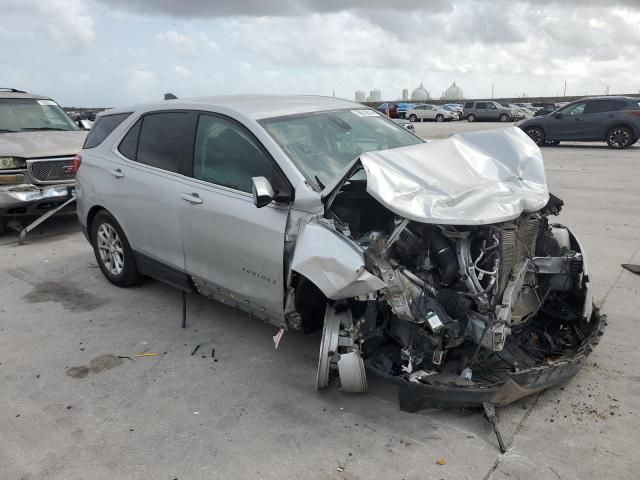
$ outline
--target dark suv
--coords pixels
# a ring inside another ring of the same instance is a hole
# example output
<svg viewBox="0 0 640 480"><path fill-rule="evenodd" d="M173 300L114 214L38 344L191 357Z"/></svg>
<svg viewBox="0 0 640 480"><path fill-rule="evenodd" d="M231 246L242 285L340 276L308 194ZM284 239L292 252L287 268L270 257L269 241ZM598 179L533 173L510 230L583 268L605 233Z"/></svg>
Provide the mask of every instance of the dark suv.
<svg viewBox="0 0 640 480"><path fill-rule="evenodd" d="M546 115L523 120L516 125L524 131L539 145L549 144L556 145L562 141L606 141L610 147L618 149L626 148L634 144L640 136L640 98L624 97L610 97L594 97L582 99L571 103Z"/></svg>

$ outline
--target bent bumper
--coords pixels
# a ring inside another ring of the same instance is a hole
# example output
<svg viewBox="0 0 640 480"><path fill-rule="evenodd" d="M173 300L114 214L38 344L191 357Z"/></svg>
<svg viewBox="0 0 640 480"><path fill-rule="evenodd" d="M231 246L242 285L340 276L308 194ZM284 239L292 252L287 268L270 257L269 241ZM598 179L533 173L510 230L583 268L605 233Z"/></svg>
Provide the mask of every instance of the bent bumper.
<svg viewBox="0 0 640 480"><path fill-rule="evenodd" d="M378 370L370 364L366 365L370 372L398 384L399 390L399 403L401 410L412 412L432 408L481 408L484 401L499 406L504 406L525 397L563 383L576 375L602 336L606 327L606 318L594 305L589 322L594 322L591 332L576 351L547 362L513 373L504 380L491 386L483 387L450 383L446 384L435 381L431 383L417 383L411 382L402 377L389 375Z"/></svg>
<svg viewBox="0 0 640 480"><path fill-rule="evenodd" d="M43 187L39 187L34 185L22 185L0 190L0 215L32 215L55 207L63 203L70 198L73 185L55 185Z"/></svg>

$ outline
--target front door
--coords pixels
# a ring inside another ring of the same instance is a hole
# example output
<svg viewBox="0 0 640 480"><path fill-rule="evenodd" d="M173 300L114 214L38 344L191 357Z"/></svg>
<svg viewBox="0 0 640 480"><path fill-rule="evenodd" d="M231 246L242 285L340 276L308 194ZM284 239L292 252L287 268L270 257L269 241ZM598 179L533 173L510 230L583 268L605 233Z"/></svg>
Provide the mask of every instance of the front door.
<svg viewBox="0 0 640 480"><path fill-rule="evenodd" d="M560 110L556 113L549 116L547 126L547 138L553 140L574 140L582 135L583 125L583 116L586 104L584 101L579 103L571 104Z"/></svg>
<svg viewBox="0 0 640 480"><path fill-rule="evenodd" d="M180 219L187 272L193 277L199 290L211 296L226 298L241 308L261 314L270 319L281 318L283 313L284 283L284 242L289 206L274 203L258 209L254 204L251 189L251 177L263 176L270 180L275 189L289 188L284 177L264 148L247 129L235 121L221 115L202 113L198 117L194 146L192 175L184 184L181 194L182 208Z"/></svg>

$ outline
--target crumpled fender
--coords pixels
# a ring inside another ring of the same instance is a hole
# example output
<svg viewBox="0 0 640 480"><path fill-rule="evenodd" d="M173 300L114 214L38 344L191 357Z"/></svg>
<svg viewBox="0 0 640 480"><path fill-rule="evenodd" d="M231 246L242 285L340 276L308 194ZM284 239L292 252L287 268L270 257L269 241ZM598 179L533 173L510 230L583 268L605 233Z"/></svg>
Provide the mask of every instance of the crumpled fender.
<svg viewBox="0 0 640 480"><path fill-rule="evenodd" d="M358 246L336 231L316 221L312 220L304 226L298 238L291 265L292 270L302 275L315 284L327 298L336 300L365 295L380 290L388 285L365 269L363 252Z"/></svg>

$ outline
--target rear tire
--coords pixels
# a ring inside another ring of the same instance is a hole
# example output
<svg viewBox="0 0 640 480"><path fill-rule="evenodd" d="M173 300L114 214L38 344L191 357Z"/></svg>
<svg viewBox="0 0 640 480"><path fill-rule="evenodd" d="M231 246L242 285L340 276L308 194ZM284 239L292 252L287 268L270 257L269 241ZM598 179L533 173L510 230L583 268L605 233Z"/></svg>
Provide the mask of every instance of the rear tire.
<svg viewBox="0 0 640 480"><path fill-rule="evenodd" d="M499 121L505 123L503 122L508 122L510 119L509 115L502 113L499 117Z"/></svg>
<svg viewBox="0 0 640 480"><path fill-rule="evenodd" d="M537 127L530 127L532 128L528 128L525 132L536 144L536 145L541 146L545 144L545 136L544 132L541 128Z"/></svg>
<svg viewBox="0 0 640 480"><path fill-rule="evenodd" d="M103 209L95 215L91 228L91 241L98 265L105 277L113 284L122 287L127 287L140 283L143 277L138 270L131 247L121 227L112 215Z"/></svg>
<svg viewBox="0 0 640 480"><path fill-rule="evenodd" d="M620 126L611 128L606 136L606 140L608 145L612 148L617 149L624 149L630 147L634 142L633 132L630 128L623 126Z"/></svg>
<svg viewBox="0 0 640 480"><path fill-rule="evenodd" d="M443 122L444 120L444 116L441 114L437 114L435 118L436 122Z"/></svg>
<svg viewBox="0 0 640 480"><path fill-rule="evenodd" d="M6 233L7 225L7 221L5 217L0 217L0 236L4 235Z"/></svg>
<svg viewBox="0 0 640 480"><path fill-rule="evenodd" d="M468 122L475 122L476 120L476 116L474 114L470 114L466 117Z"/></svg>
<svg viewBox="0 0 640 480"><path fill-rule="evenodd" d="M417 120L417 116L415 114L411 114L409 117L409 121L412 122L416 122Z"/></svg>

